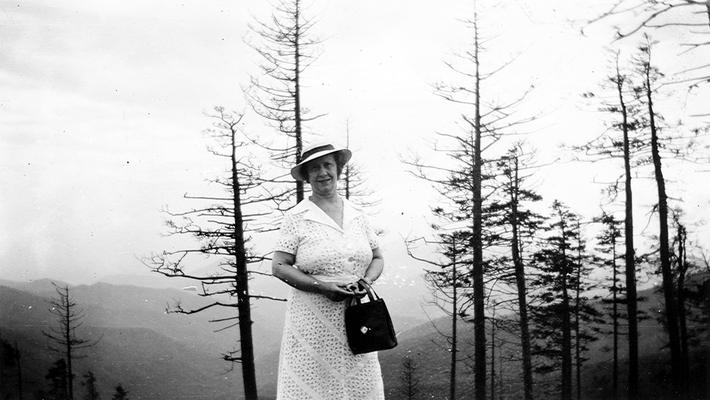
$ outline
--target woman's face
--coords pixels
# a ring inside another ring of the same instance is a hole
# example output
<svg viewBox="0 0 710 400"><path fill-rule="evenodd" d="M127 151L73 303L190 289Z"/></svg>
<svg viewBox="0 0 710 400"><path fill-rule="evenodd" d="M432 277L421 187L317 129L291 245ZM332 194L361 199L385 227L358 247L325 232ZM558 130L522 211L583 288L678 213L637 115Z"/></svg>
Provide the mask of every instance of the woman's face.
<svg viewBox="0 0 710 400"><path fill-rule="evenodd" d="M313 191L317 194L330 194L336 190L337 179L338 175L337 170L337 164L333 154L328 154L307 163L305 170L307 179L311 186Z"/></svg>

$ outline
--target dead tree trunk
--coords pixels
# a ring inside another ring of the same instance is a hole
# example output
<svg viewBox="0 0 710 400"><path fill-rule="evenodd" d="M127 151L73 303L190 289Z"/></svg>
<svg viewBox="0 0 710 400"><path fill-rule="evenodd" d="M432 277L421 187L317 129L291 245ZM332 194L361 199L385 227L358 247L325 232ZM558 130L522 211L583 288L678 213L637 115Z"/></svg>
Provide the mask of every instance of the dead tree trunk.
<svg viewBox="0 0 710 400"><path fill-rule="evenodd" d="M625 180L625 196L624 203L625 207L624 230L625 252L625 271L626 303L628 326L628 388L627 393L629 400L636 400L638 396L638 327L635 258L633 223L633 197L631 183L631 161L629 131L628 112L623 93L623 85L624 81L619 70L617 55L616 66L616 84L622 119L623 145L624 174Z"/></svg>
<svg viewBox="0 0 710 400"><path fill-rule="evenodd" d="M240 197L241 191L236 152L238 145L235 132L233 130L230 137L231 147L231 157L232 190L234 209L234 248L236 273L235 282L236 288L239 328L239 336L243 382L246 400L258 400L255 369L253 345L251 311L248 282L249 278L247 266L242 210L242 202Z"/></svg>
<svg viewBox="0 0 710 400"><path fill-rule="evenodd" d="M482 241L482 231L481 166L482 162L481 149L481 123L480 100L479 45L477 21L477 13L474 12L474 24L475 104L473 127L474 131L474 143L472 179L473 226L471 240L471 246L473 250L473 269L472 273L474 297L474 355L475 363L474 368L475 400L486 400L486 342L485 319L485 292L483 270Z"/></svg>
<svg viewBox="0 0 710 400"><path fill-rule="evenodd" d="M458 299L457 286L457 267L456 236L451 234L452 244L452 280L453 284L452 301L452 309L451 313L452 321L451 351L450 372L450 399L455 400L456 394L457 352L458 354L457 341Z"/></svg>
<svg viewBox="0 0 710 400"><path fill-rule="evenodd" d="M651 138L651 151L658 197L657 209L659 218L659 244L663 291L665 303L666 325L669 337L669 346L671 354L671 364L674 392L678 392L682 385L682 368L677 310L675 298L675 293L671 265L669 243L668 210L667 197L659 146L658 132L656 124L656 115L654 109L651 81L651 43L644 48L647 58L643 63L644 93L646 100Z"/></svg>
<svg viewBox="0 0 710 400"><path fill-rule="evenodd" d="M576 271L575 296L575 350L576 372L576 392L577 400L581 400L581 369L582 365L581 352L580 316L581 308L580 296L581 290L582 250L582 246L579 244ZM579 220L577 220L577 225L576 227L579 241L581 241L581 233Z"/></svg>
<svg viewBox="0 0 710 400"><path fill-rule="evenodd" d="M515 272L519 314L519 325L521 337L523 380L525 400L533 400L532 383L532 370L530 336L528 317L527 303L526 280L523 261L520 250L521 246L519 234L518 212L519 174L519 166L517 157L513 157L513 178L511 182L512 186L510 195L511 207L511 217L510 221L512 234L511 243L511 249Z"/></svg>

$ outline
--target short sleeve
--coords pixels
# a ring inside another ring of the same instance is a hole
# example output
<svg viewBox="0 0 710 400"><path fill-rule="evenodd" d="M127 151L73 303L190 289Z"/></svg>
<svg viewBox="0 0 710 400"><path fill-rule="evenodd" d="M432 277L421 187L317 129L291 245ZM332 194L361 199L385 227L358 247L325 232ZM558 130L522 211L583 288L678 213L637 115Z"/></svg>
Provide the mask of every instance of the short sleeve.
<svg viewBox="0 0 710 400"><path fill-rule="evenodd" d="M377 235L375 231L367 218L363 215L362 217L364 229L371 249L375 249L379 247L379 240Z"/></svg>
<svg viewBox="0 0 710 400"><path fill-rule="evenodd" d="M274 250L296 255L299 242L297 228L294 219L291 215L284 215L279 231L278 236Z"/></svg>

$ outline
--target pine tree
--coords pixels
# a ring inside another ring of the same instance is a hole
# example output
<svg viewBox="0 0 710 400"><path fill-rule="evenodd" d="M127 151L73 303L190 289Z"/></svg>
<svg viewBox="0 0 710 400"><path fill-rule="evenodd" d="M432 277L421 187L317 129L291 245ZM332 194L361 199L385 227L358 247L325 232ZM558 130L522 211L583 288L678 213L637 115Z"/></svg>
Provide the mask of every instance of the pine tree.
<svg viewBox="0 0 710 400"><path fill-rule="evenodd" d="M249 289L249 279L255 272L249 267L267 259L266 255L256 253L250 246L251 236L275 230L268 217L273 211L269 203L278 203L288 198L288 191L280 192L272 187L274 182L261 176L260 168L253 160L253 145L245 136L241 129L242 114L227 112L223 107L216 107L211 117L214 127L206 132L218 145L209 151L214 155L225 160L226 168L224 175L211 181L225 194L198 196L184 196L192 201L201 202L202 206L183 212L167 212L172 219L167 222L172 234L192 236L200 242L198 247L156 254L143 262L154 271L168 277L188 278L200 283L201 289L200 296L215 299L210 303L201 307L189 309L177 304L169 311L184 314L195 314L214 307L236 310L237 315L216 322L229 324L224 329L237 326L239 330L239 349L223 353L223 359L229 362L240 362L245 395L248 400L258 399L257 390L252 331L251 306L252 299L275 299L269 296L252 294ZM189 263L201 261L195 255L204 255L218 260L220 269L216 274L197 275L187 272ZM224 301L220 298L226 295L228 300Z"/></svg>
<svg viewBox="0 0 710 400"><path fill-rule="evenodd" d="M655 84L661 73L652 65L652 42L646 35L646 42L639 47L640 53L636 60L637 71L642 79L639 94L640 100L644 101L647 112L648 129L650 134L651 154L658 197L657 208L659 223L659 255L660 259L666 319L665 323L668 334L671 357L671 372L673 383L673 391L675 395L679 394L683 386L682 359L680 344L679 329L675 290L673 281L669 240L668 211L668 200L660 150L658 116L654 101Z"/></svg>
<svg viewBox="0 0 710 400"><path fill-rule="evenodd" d="M130 400L128 396L128 391L124 389L122 385L118 384L115 388L115 391L112 397L112 400Z"/></svg>
<svg viewBox="0 0 710 400"><path fill-rule="evenodd" d="M416 376L417 366L415 361L409 355L405 355L402 362L402 366L401 379L402 385L400 390L402 395L409 400L415 399L419 392L419 380Z"/></svg>
<svg viewBox="0 0 710 400"><path fill-rule="evenodd" d="M433 296L433 303L451 318L451 335L445 334L437 329L438 334L446 340L445 350L450 353L449 384L449 398L456 399L457 371L459 348L458 322L465 316L472 303L472 293L470 289L470 261L468 256L469 232L465 231L454 231L449 233L439 233L439 240L432 244L437 245L443 260L435 261L420 257L415 254L414 241L407 241L407 251L412 258L427 263L435 268L425 271L425 279ZM438 208L434 211L442 212Z"/></svg>
<svg viewBox="0 0 710 400"><path fill-rule="evenodd" d="M539 272L532 283L534 288L534 302L531 306L531 316L535 323L533 330L534 343L532 352L539 356L540 363L537 368L538 372L545 373L560 370L560 391L562 400L572 400L572 336L574 331L579 340L589 338L579 330L575 330L572 318L578 318L584 310L580 301L576 301L576 294L580 287L582 277L578 254L581 242L580 233L576 226L579 217L558 201L554 201L552 206L553 214L551 221L545 228L547 235L544 239L545 245L533 255L535 266Z"/></svg>
<svg viewBox="0 0 710 400"><path fill-rule="evenodd" d="M525 170L531 167L533 154L524 152L523 143L516 143L498 163L498 168L501 172L502 186L502 198L491 205L490 210L494 217L489 219L493 226L506 227L507 232L500 233L503 242L507 241L514 272L505 271L502 277L503 281L510 281L510 276L514 277L514 282L509 283L515 290L517 298L518 324L521 343L521 354L524 395L526 400L533 400L533 388L531 344L529 325L527 292L528 293L524 251L526 246L532 243L535 233L539 228L542 217L529 209L526 204L539 201L543 198L534 191L526 187L526 181L530 176ZM507 261L503 257L501 264L506 266Z"/></svg>
<svg viewBox="0 0 710 400"><path fill-rule="evenodd" d="M88 371L84 376L84 380L82 384L85 388L84 400L99 400L100 398L96 385L96 379L92 371Z"/></svg>
<svg viewBox="0 0 710 400"><path fill-rule="evenodd" d="M59 286L53 283L58 297L51 300L49 312L56 317L57 322L57 326L49 328L47 331L42 331L43 335L49 340L49 350L61 355L65 361L64 366L66 374L66 395L69 400L74 400L73 379L74 381L73 364L74 360L81 357L80 352L95 345L98 341L93 341L79 337L76 331L78 327L82 325L85 316L83 312L78 309L78 305L72 298L70 294L70 290L68 286Z"/></svg>
<svg viewBox="0 0 710 400"><path fill-rule="evenodd" d="M574 149L584 153L587 160L596 162L611 159L619 159L623 160L624 195L623 199L624 209L624 245L625 286L626 294L625 300L628 325L627 337L629 350L628 385L627 392L629 399L638 399L638 313L636 282L636 259L634 241L634 233L632 175L632 169L642 164L644 160L640 153L648 147L640 134L641 124L641 111L637 103L629 99L634 93L631 80L628 75L622 72L619 63L620 53L615 52L613 71L602 86L602 90L613 94L610 98L615 100L601 101L600 111L608 113L614 118L610 124L610 129L595 139ZM608 189L613 201L619 190L618 181ZM595 98L595 93L586 93L584 97Z"/></svg>
<svg viewBox="0 0 710 400"><path fill-rule="evenodd" d="M619 266L617 262L623 258L623 254L619 254L617 245L622 236L620 227L621 221L616 220L613 215L604 213L595 220L603 225L603 230L597 237L597 248L599 256L598 264L605 270L611 270L612 276L609 291L611 295L611 304L612 334L612 369L611 373L612 387L612 395L615 400L618 396L619 356L618 352L619 346L620 326L620 319L624 317L618 306L624 303L624 289L621 283L620 272Z"/></svg>
<svg viewBox="0 0 710 400"><path fill-rule="evenodd" d="M64 359L57 359L44 378L49 381L49 389L47 393L47 400L66 400L70 399L68 391L68 386L67 375L68 377L67 365Z"/></svg>
<svg viewBox="0 0 710 400"><path fill-rule="evenodd" d="M313 48L320 42L310 33L315 23L304 15L302 1L298 0L279 0L275 5L273 13L267 21L257 21L249 27L253 35L247 42L261 56L262 62L260 66L261 75L252 75L250 88L246 93L253 110L269 122L282 135L277 142L286 144L266 147L274 152L276 161L287 167L300 163L303 146L304 124L314 120L323 115L311 115L303 103L303 76L308 66L314 61ZM296 204L304 199L304 182L295 181Z"/></svg>
<svg viewBox="0 0 710 400"><path fill-rule="evenodd" d="M0 336L0 394L9 396L12 391L11 387L6 387L5 384L7 382L5 378L11 378L14 373L15 376L14 384L16 387L18 399L23 400L23 381L22 374L21 353L17 343L11 344ZM13 384L8 382L6 386L10 386Z"/></svg>

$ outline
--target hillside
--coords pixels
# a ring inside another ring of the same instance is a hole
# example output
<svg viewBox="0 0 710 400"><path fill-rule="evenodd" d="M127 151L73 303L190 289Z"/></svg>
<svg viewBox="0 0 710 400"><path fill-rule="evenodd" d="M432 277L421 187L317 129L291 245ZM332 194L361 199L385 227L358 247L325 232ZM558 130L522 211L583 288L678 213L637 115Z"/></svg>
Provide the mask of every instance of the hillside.
<svg viewBox="0 0 710 400"><path fill-rule="evenodd" d="M232 316L228 310L216 309L190 316L165 313L166 307L180 303L185 308L202 306L211 301L189 292L166 288L159 289L102 283L71 287L71 296L85 316L83 325L77 335L86 338L101 338L98 345L85 353L89 356L76 362L76 375L80 376L90 369L94 372L103 391L108 393L115 384L121 383L130 390L134 399L178 398L176 392L187 398L199 398L207 393L206 397L217 399L216 392L204 389L206 384L215 381L213 387L220 393L240 393L241 377L239 366L229 372L230 365L220 359L220 354L235 349L237 332L236 328L214 332L225 325L213 324L210 320ZM55 318L48 310L50 299L57 294L50 280L38 280L31 282L0 281L0 336L13 344L16 340L22 352L23 366L28 387L41 388L45 383L44 375L56 356L46 351L47 343L41 332L54 324ZM255 351L258 379L266 397L275 393L276 372L285 303L262 300L253 302ZM394 315L398 330L402 330L422 323L421 318ZM393 295L392 303L405 305L406 299L395 300ZM410 306L406 312L412 313Z"/></svg>
<svg viewBox="0 0 710 400"><path fill-rule="evenodd" d="M231 372L228 364L218 358L221 353L232 349L235 343L236 331L213 332L220 326L208 323L210 319L228 316L223 310L188 316L165 313L166 305L178 302L187 307L204 305L208 300L185 291L98 283L72 287L71 294L85 314L84 325L77 333L83 338L100 339L97 345L85 353L87 357L76 361L77 383L87 370L95 372L101 393L109 394L119 382L130 391L132 399L234 399L241 391L241 376L238 364ZM444 398L448 390L450 355L439 332L450 334L450 320L436 317L432 322L423 322L421 308L395 290L379 289L390 305L399 341L399 347L380 354L387 399L400 400L402 361L406 356L414 360L421 398ZM21 350L26 388L36 391L45 385L44 375L56 356L46 350L46 341L41 332L55 322L47 307L50 297L56 295L50 281L37 281L30 284L3 281L6 286L0 286L0 336L11 343L17 342ZM666 376L665 333L657 321L662 303L661 294L652 288L639 294L645 299L639 306L650 318L642 320L640 340L642 387L647 398L661 398L658 390ZM254 307L257 376L261 398L267 399L275 397L278 348L283 320L284 302L256 301ZM611 375L611 336L605 335L590 344L583 370L584 399L608 399ZM498 339L510 344L496 350L499 358L496 372L500 394L508 398L519 398L521 390L516 332L505 333L498 331ZM460 398L467 398L472 391L471 360L473 337L472 325L461 322L458 371L458 391ZM694 381L707 383L708 343L707 335L694 351ZM546 398L545 387L557 383L556 374L535 376L537 398ZM620 352L621 383L625 381L623 337ZM404 316L395 310L407 304L409 308Z"/></svg>
<svg viewBox="0 0 710 400"><path fill-rule="evenodd" d="M74 365L78 382L85 372L90 370L95 373L100 390L108 394L119 382L131 392L131 398L140 399L170 398L175 399L212 399L229 398L223 394L238 391L239 381L234 374L225 374L225 364L219 361L216 354L198 350L188 342L180 341L144 327L116 326L102 326L87 313L86 323L78 333L83 338L98 342L95 346L81 353L87 357L77 359ZM17 343L21 353L21 359L26 387L34 391L45 386L44 377L48 368L59 357L47 350L47 340L41 333L50 326L53 317L48 311L48 299L12 288L0 287L0 336L11 343ZM75 390L80 390L78 383Z"/></svg>
<svg viewBox="0 0 710 400"><path fill-rule="evenodd" d="M414 374L419 381L420 398L446 398L442 393L449 393L450 354L440 333L451 335L450 318L439 318L429 323L421 325L399 336L399 347L380 353L380 357L388 400L404 399L400 393L402 389L402 363L406 355L410 357L418 367ZM642 399L666 399L665 390L668 386L668 364L670 357L665 346L668 337L659 321L663 295L655 288L639 291L639 298L643 299L638 308L649 317L642 320L639 327L640 383ZM589 350L582 355L587 358L582 367L582 390L584 399L611 399L612 347L612 334L603 334L599 339L588 344ZM497 356L496 377L500 398L522 398L522 379L520 368L517 331L505 332L498 330L497 341L503 341L509 345L496 348ZM469 398L473 391L472 361L474 336L472 324L459 322L459 361L457 365L457 397ZM698 345L692 348L691 379L697 386L696 390L702 394L698 399L710 397L710 328L706 327ZM536 398L556 398L553 387L559 380L557 372L545 375L534 375ZM626 355L625 336L619 337L619 386L623 392L626 376ZM608 317L604 323L598 324L595 328L608 329L612 325ZM596 302L595 307L602 308L601 304ZM487 353L490 357L490 340Z"/></svg>

